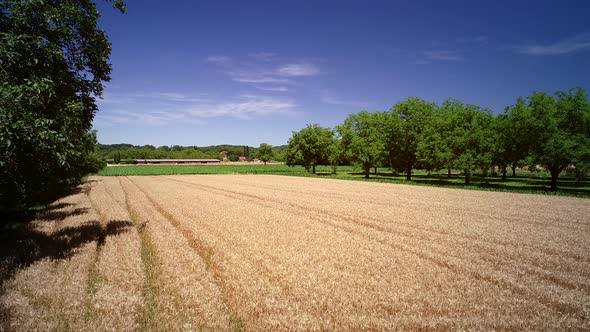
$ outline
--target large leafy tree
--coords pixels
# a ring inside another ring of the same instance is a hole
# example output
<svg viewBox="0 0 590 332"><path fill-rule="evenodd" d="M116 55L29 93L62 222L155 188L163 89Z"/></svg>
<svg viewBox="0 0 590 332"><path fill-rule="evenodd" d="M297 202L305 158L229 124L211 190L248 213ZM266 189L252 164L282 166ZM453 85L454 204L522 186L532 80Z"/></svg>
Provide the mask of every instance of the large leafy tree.
<svg viewBox="0 0 590 332"><path fill-rule="evenodd" d="M428 102L419 98L412 97L400 102L392 107L390 115L392 123L388 145L392 163L394 168L403 169L406 173L406 180L411 180L411 176L412 170L417 160L417 151L421 135L437 107L435 103Z"/></svg>
<svg viewBox="0 0 590 332"><path fill-rule="evenodd" d="M324 164L328 164L328 148L334 139L334 132L329 128L324 128L316 124L307 126L298 132L294 132L288 143L286 165L303 165L309 172L310 168L315 175L316 165Z"/></svg>
<svg viewBox="0 0 590 332"><path fill-rule="evenodd" d="M557 190L557 179L562 171L571 164L576 164L582 169L588 164L590 155L590 107L587 96L582 88L563 92L557 92L554 97L545 93L533 93L528 99L528 105L534 114L535 126L543 129L536 131L535 139L536 143L531 151L533 161L545 167L551 173L551 191Z"/></svg>
<svg viewBox="0 0 590 332"><path fill-rule="evenodd" d="M365 175L365 178L369 178L369 172L371 167L376 167L384 158L384 141L383 126L386 114L378 112L361 111L361 112L348 116L345 120L343 124L337 127L337 131L342 138L342 144L347 152L351 160L361 166Z"/></svg>
<svg viewBox="0 0 590 332"><path fill-rule="evenodd" d="M535 134L544 128L538 128L538 124L532 111L528 106L525 99L519 97L515 105L507 107L504 113L499 115L494 122L496 137L494 156L494 164L501 168L504 180L506 175L506 170L509 166L512 170L512 175L515 176L515 171L518 166L530 153L532 148L535 144Z"/></svg>
<svg viewBox="0 0 590 332"><path fill-rule="evenodd" d="M493 117L490 111L474 105L465 104L457 100L449 99L441 105L440 110L434 113L432 120L422 134L418 150L418 155L439 168L458 168L464 171L465 177L465 184L470 184L472 174L475 170L485 169L491 165L494 140L493 123Z"/></svg>
<svg viewBox="0 0 590 332"><path fill-rule="evenodd" d="M111 49L105 32L98 28L99 12L92 1L66 0L5 0L0 2L0 209L19 209L31 204L46 202L80 179L82 175L92 169L91 155L96 138L90 131L93 118L97 110L94 97L102 95L103 82L110 80L111 67L108 61ZM123 2L117 1L113 5L124 12Z"/></svg>
<svg viewBox="0 0 590 332"><path fill-rule="evenodd" d="M261 143L258 149L257 156L260 160L264 162L265 166L268 161L270 161L273 157L273 150L271 145L265 143Z"/></svg>

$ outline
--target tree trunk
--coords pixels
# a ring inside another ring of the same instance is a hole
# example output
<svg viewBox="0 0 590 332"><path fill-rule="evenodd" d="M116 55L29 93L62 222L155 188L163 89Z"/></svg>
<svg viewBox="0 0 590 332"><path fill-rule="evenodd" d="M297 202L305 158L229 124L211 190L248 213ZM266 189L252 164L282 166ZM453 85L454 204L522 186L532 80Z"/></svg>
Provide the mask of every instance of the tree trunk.
<svg viewBox="0 0 590 332"><path fill-rule="evenodd" d="M411 175L413 163L410 161L408 161L407 165L407 169L406 180L409 181L411 180Z"/></svg>
<svg viewBox="0 0 590 332"><path fill-rule="evenodd" d="M559 171L556 169L551 168L550 170L551 176L551 191L557 191L557 181L560 171Z"/></svg>
<svg viewBox="0 0 590 332"><path fill-rule="evenodd" d="M502 170L502 181L506 181L507 169L507 168L505 165Z"/></svg>
<svg viewBox="0 0 590 332"><path fill-rule="evenodd" d="M451 168L448 168L448 178L451 178Z"/></svg>
<svg viewBox="0 0 590 332"><path fill-rule="evenodd" d="M377 167L374 167L374 174L377 174Z"/></svg>
<svg viewBox="0 0 590 332"><path fill-rule="evenodd" d="M365 178L367 179L369 178L370 168L371 167L366 167L364 168Z"/></svg>
<svg viewBox="0 0 590 332"><path fill-rule="evenodd" d="M516 169L516 165L512 165L511 167L512 171L512 176L515 177L516 175L515 171Z"/></svg>
<svg viewBox="0 0 590 332"><path fill-rule="evenodd" d="M268 162L264 161L264 165L268 164L266 163Z"/></svg>
<svg viewBox="0 0 590 332"><path fill-rule="evenodd" d="M470 185L471 181L471 174L469 170L465 170L465 185Z"/></svg>
<svg viewBox="0 0 590 332"><path fill-rule="evenodd" d="M315 174L316 174L315 164L313 164L312 167L312 173Z"/></svg>

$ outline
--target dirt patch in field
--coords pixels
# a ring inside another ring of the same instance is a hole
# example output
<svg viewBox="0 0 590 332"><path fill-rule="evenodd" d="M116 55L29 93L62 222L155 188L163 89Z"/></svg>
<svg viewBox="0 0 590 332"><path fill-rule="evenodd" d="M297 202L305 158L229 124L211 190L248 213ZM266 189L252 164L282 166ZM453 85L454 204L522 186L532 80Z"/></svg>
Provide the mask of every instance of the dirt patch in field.
<svg viewBox="0 0 590 332"><path fill-rule="evenodd" d="M57 238L73 227L97 227L95 236L57 254L41 255L10 274L11 278L4 283L0 302L6 315L4 328L18 330L55 328L78 329L102 323L105 329L192 330L421 330L425 329L576 330L590 328L590 201L583 199L306 178L254 175L179 176L96 178L91 189L54 203L53 215L40 216L32 225L45 238Z"/></svg>

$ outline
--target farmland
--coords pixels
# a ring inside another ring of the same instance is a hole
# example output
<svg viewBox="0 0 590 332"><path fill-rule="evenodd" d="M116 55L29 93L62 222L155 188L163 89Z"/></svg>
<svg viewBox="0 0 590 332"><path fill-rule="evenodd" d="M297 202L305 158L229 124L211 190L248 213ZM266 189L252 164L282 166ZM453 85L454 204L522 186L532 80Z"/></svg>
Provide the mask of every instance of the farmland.
<svg viewBox="0 0 590 332"><path fill-rule="evenodd" d="M586 180L576 183L574 179L564 175L559 178L559 192L549 192L551 176L546 172L531 172L519 169L515 177L509 176L505 182L499 175L482 177L474 176L472 184L468 186L464 185L463 176L460 171L454 170L451 178L447 177L446 170L439 172L430 172L423 170L413 170L414 177L408 182L403 174L394 173L388 168L378 168L377 174L371 174L371 179L365 179L360 170L352 166L338 166L335 175L331 166L317 166L317 175L309 173L301 166L290 166L279 164L224 164L220 165L142 165L111 167L106 167L99 171L98 175L105 176L159 175L202 174L263 174L331 178L336 179L408 184L470 189L549 194L555 194L567 196L590 197L590 181Z"/></svg>
<svg viewBox="0 0 590 332"><path fill-rule="evenodd" d="M5 252L0 273L4 282L0 299L0 328L19 330L248 330L414 330L423 329L578 330L590 328L590 201L578 198L457 190L443 188L311 178L257 175L186 175L182 176L93 177L75 193L56 202L26 227L3 232L2 245L13 248Z"/></svg>

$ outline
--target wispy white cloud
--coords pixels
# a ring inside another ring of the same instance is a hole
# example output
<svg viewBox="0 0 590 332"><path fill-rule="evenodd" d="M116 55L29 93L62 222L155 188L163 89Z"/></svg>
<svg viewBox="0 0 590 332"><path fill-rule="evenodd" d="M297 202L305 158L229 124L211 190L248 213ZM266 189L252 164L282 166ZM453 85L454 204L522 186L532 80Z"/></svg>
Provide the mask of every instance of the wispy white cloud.
<svg viewBox="0 0 590 332"><path fill-rule="evenodd" d="M179 102L183 102L187 103L192 102L202 102L207 101L207 99L188 95L180 93L168 92L158 92L160 93L140 94L136 95L139 97L144 97L153 99L157 99L162 101Z"/></svg>
<svg viewBox="0 0 590 332"><path fill-rule="evenodd" d="M489 39L487 36L481 35L480 36L470 37L464 37L458 38L456 39L457 43L466 44L477 44L481 46L484 46L488 44Z"/></svg>
<svg viewBox="0 0 590 332"><path fill-rule="evenodd" d="M264 61L268 61L272 60L275 56L275 54L274 53L266 52L260 52L256 53L250 54L250 56L258 60Z"/></svg>
<svg viewBox="0 0 590 332"><path fill-rule="evenodd" d="M228 117L249 118L254 115L265 115L279 113L288 113L296 106L291 100L273 98L273 97L249 95L242 95L238 100L234 101L208 105L196 105L187 112L191 115L201 118Z"/></svg>
<svg viewBox="0 0 590 332"><path fill-rule="evenodd" d="M267 83L287 83L291 82L287 79L270 77L266 77L256 76L254 73L254 76L250 76L240 75L232 78L233 81L245 83L252 83L256 84Z"/></svg>
<svg viewBox="0 0 590 332"><path fill-rule="evenodd" d="M227 56L221 56L217 55L219 56L209 56L207 59L207 61L211 63L215 63L222 64L227 63L231 61L231 57Z"/></svg>
<svg viewBox="0 0 590 332"><path fill-rule="evenodd" d="M567 54L579 51L590 49L590 33L585 33L550 44L542 45L541 44L520 46L514 48L517 53L538 56L551 56Z"/></svg>
<svg viewBox="0 0 590 332"><path fill-rule="evenodd" d="M276 57L274 53L266 52L258 52L239 58L232 58L231 61L224 56L212 56L207 60L223 69L222 70L232 81L247 84L252 88L264 91L285 92L290 90L285 85L296 84L296 78L314 76L319 74L320 70L317 65L303 61L294 61L281 64L282 61Z"/></svg>
<svg viewBox="0 0 590 332"><path fill-rule="evenodd" d="M333 105L353 106L354 107L367 107L369 103L356 101L353 101L341 98L330 94L331 95L326 95L322 96L321 101L326 104Z"/></svg>
<svg viewBox="0 0 590 332"><path fill-rule="evenodd" d="M464 60L464 59L460 52L455 50L432 50L430 51L424 51L415 59L414 63L418 65L424 65L429 64L436 61L460 61Z"/></svg>
<svg viewBox="0 0 590 332"><path fill-rule="evenodd" d="M110 124L141 123L151 125L164 125L174 121L186 121L186 112L169 111L147 110L136 110L114 109L103 112L98 112L96 120L99 122Z"/></svg>
<svg viewBox="0 0 590 332"><path fill-rule="evenodd" d="M283 92L289 91L288 90L288 88L284 86L270 86L266 87L262 86L253 86L257 89L264 91Z"/></svg>
<svg viewBox="0 0 590 332"><path fill-rule="evenodd" d="M96 119L100 123L113 125L125 123L140 123L150 125L164 125L175 122L204 123L204 119L223 117L236 117L244 119L271 114L279 113L290 114L296 105L291 99L254 95L240 95L229 101L214 101L190 97L184 94L168 92L164 93L154 92L145 94L131 94L119 96L120 102L102 105ZM163 104L157 102L151 97L145 96L157 96L164 99L178 100L183 102ZM275 91L282 91L279 86Z"/></svg>
<svg viewBox="0 0 590 332"><path fill-rule="evenodd" d="M458 51L448 50L438 50L434 51L427 51L423 52L423 54L426 58L427 59L433 60L450 61L458 61L463 60L463 58L459 53Z"/></svg>
<svg viewBox="0 0 590 332"><path fill-rule="evenodd" d="M297 64L287 64L282 66L278 68L277 73L283 76L313 76L319 74L319 68L313 64L305 63L299 63Z"/></svg>
<svg viewBox="0 0 590 332"><path fill-rule="evenodd" d="M431 61L423 59L417 59L415 62L415 64L422 65L430 64L431 62Z"/></svg>

